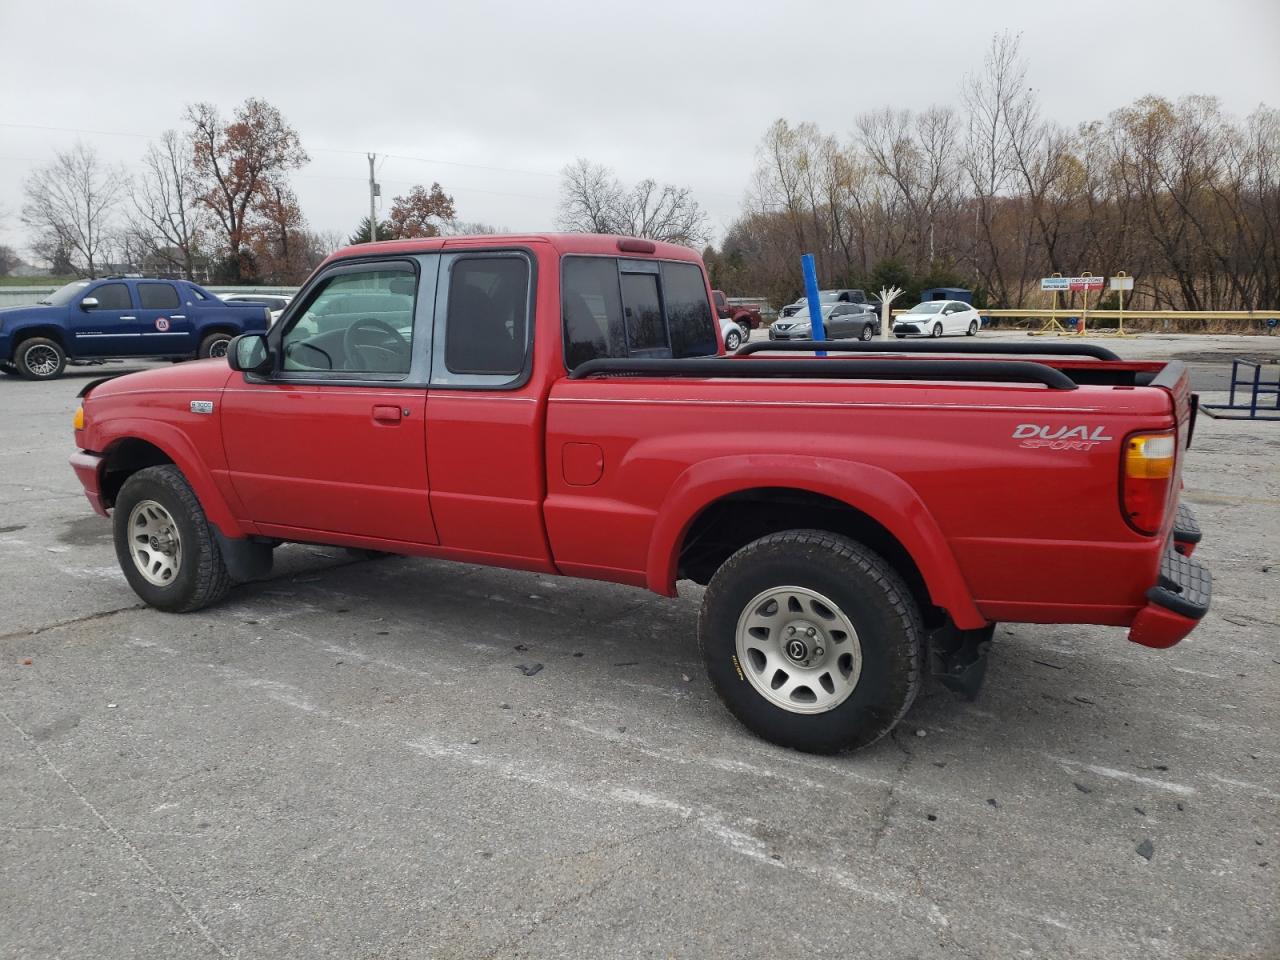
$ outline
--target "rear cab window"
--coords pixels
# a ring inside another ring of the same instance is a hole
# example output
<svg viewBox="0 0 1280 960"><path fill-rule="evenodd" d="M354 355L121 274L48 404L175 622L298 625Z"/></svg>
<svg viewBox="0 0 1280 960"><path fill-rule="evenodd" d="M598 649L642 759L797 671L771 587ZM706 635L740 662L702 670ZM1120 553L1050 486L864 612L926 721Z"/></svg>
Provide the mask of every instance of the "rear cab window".
<svg viewBox="0 0 1280 960"><path fill-rule="evenodd" d="M570 255L562 260L562 316L565 364L570 371L590 359L638 357L678 358L715 355L718 351L715 324L703 272L695 263Z"/></svg>

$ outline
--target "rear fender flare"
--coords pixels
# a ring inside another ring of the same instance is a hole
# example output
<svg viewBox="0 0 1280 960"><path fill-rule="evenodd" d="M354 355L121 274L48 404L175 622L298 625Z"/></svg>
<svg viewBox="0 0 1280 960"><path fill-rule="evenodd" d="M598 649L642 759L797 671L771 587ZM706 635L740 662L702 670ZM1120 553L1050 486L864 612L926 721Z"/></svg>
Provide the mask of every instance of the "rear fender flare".
<svg viewBox="0 0 1280 960"><path fill-rule="evenodd" d="M688 467L670 487L656 521L647 556L647 585L650 590L668 596L675 594L675 579L680 549L688 528L700 512L721 497L757 488L790 488L823 495L842 502L874 519L899 541L919 569L934 604L947 610L960 629L975 629L988 623L978 610L949 545L925 504L905 481L886 470L856 462L796 456L771 457L747 454L705 460Z"/></svg>

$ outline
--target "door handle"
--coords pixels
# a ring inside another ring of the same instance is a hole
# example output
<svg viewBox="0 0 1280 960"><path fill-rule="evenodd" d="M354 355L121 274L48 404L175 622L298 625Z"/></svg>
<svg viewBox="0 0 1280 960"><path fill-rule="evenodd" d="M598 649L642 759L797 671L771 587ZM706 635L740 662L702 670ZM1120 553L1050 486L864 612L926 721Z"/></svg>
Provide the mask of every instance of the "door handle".
<svg viewBox="0 0 1280 960"><path fill-rule="evenodd" d="M180 314L170 314L168 319L175 320L185 320L187 316Z"/></svg>
<svg viewBox="0 0 1280 960"><path fill-rule="evenodd" d="M128 315L123 315L118 318L121 320L136 320L137 318L136 316Z"/></svg>
<svg viewBox="0 0 1280 960"><path fill-rule="evenodd" d="M402 412L400 406L384 405L374 405L372 409L372 415L375 422L384 423L397 423L401 421L402 417Z"/></svg>

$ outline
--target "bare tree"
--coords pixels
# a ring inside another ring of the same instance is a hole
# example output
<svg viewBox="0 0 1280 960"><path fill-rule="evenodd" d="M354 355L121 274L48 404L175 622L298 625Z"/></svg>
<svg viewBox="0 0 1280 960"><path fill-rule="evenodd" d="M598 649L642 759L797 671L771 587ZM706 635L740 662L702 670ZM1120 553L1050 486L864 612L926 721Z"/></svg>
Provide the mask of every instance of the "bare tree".
<svg viewBox="0 0 1280 960"><path fill-rule="evenodd" d="M144 156L142 173L132 181L130 190L133 209L130 219L132 231L143 240L149 256L170 265L188 279L193 279L194 262L201 230L208 214L198 201L192 149L188 141L173 130L167 130L158 144L150 144Z"/></svg>
<svg viewBox="0 0 1280 960"><path fill-rule="evenodd" d="M696 246L706 242L710 235L706 215L688 189L666 184L660 186L653 179L645 179L636 184L634 188L623 196L619 232L633 236L691 246Z"/></svg>
<svg viewBox="0 0 1280 960"><path fill-rule="evenodd" d="M121 172L102 163L94 149L82 142L78 142L71 150L56 153L54 162L35 171L24 183L25 202L22 211L22 221L37 233L37 246L43 250L55 250L64 253L74 270L95 277L112 226L111 219L126 180Z"/></svg>
<svg viewBox="0 0 1280 960"><path fill-rule="evenodd" d="M11 246L0 244L0 277L7 276L21 261L16 252Z"/></svg>
<svg viewBox="0 0 1280 960"><path fill-rule="evenodd" d="M571 232L594 233L616 233L620 223L624 189L607 167L580 158L562 169L559 208L556 223L559 228Z"/></svg>
<svg viewBox="0 0 1280 960"><path fill-rule="evenodd" d="M710 236L706 216L689 189L645 179L628 191L610 169L581 158L562 170L561 195L557 224L560 228L571 232L616 233L689 245L699 245Z"/></svg>

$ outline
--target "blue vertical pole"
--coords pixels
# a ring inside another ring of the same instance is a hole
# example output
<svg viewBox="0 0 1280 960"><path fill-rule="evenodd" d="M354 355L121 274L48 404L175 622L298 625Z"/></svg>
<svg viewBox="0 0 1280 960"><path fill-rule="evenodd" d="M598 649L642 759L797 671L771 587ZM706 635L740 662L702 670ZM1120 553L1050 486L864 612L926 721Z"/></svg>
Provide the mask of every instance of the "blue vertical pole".
<svg viewBox="0 0 1280 960"><path fill-rule="evenodd" d="M818 284L816 274L815 260L812 254L802 254L802 269L811 324L812 339L818 341L824 341L825 337ZM820 351L819 356L825 356L825 352Z"/></svg>

